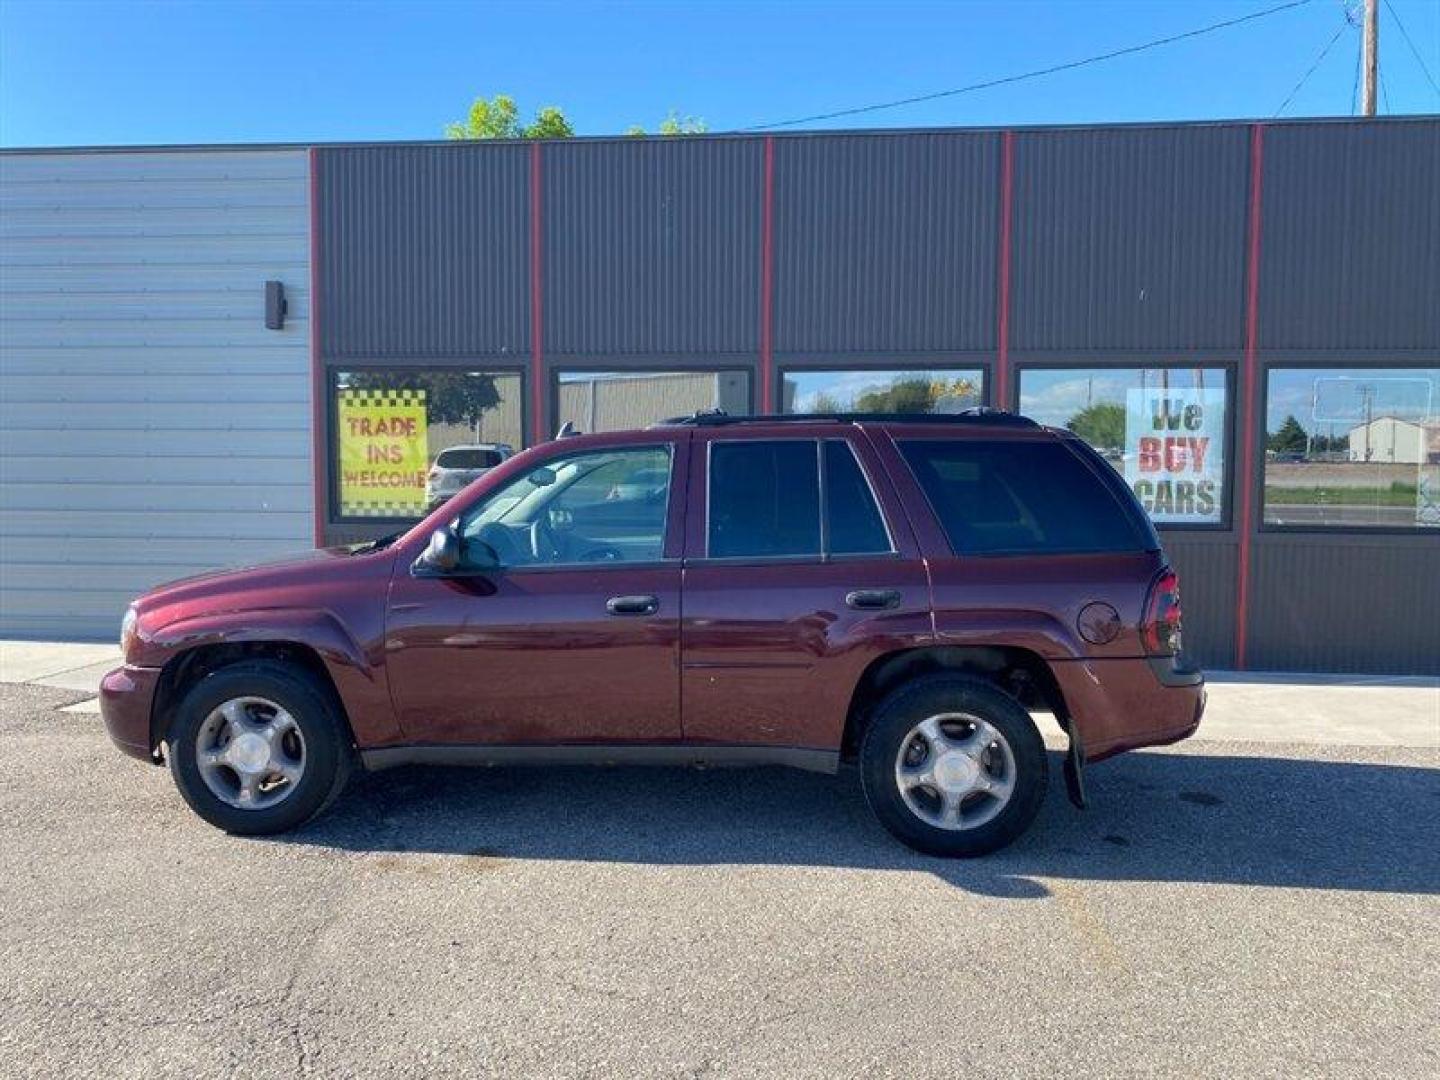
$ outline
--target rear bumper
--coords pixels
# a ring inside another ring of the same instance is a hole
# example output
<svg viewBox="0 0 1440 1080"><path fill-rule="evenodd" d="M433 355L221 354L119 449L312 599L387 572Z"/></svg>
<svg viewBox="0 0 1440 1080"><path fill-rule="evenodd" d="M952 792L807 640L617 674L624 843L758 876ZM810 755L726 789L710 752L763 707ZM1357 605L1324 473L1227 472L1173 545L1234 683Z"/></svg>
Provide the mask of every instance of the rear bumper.
<svg viewBox="0 0 1440 1080"><path fill-rule="evenodd" d="M1203 676L1197 671L1186 672L1183 677L1162 679L1146 658L1126 660L1063 661L1052 666L1088 763L1100 761L1128 750L1173 743L1189 737L1198 729L1207 699Z"/></svg>
<svg viewBox="0 0 1440 1080"><path fill-rule="evenodd" d="M137 667L127 665L106 674L100 683L100 706L102 718L111 741L125 754L146 761L154 761L150 739L150 724L153 701L161 669Z"/></svg>

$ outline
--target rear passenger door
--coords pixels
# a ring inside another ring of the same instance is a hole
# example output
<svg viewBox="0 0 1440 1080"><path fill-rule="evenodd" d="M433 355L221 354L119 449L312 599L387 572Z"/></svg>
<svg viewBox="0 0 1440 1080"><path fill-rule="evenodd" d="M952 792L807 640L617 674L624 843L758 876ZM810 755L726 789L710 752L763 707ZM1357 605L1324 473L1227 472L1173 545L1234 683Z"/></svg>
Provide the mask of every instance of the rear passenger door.
<svg viewBox="0 0 1440 1080"><path fill-rule="evenodd" d="M692 459L683 580L681 712L685 739L696 742L838 750L852 691L867 665L884 652L930 641L929 582L908 523L866 435L857 428L831 424L761 435L752 429L739 439L733 429L697 432Z"/></svg>

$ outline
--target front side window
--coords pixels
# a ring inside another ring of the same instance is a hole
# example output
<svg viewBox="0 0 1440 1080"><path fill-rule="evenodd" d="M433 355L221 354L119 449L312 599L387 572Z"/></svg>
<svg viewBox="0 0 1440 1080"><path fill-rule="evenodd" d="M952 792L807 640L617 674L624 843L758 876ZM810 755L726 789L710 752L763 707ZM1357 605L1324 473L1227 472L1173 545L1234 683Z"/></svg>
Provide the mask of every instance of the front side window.
<svg viewBox="0 0 1440 1080"><path fill-rule="evenodd" d="M1267 373L1264 467L1264 522L1271 526L1363 528L1440 528L1440 367L1375 369L1309 369L1271 368Z"/></svg>
<svg viewBox="0 0 1440 1080"><path fill-rule="evenodd" d="M1154 522L1161 524L1222 525L1227 485L1226 452L1228 377L1223 367L1163 367L1159 368L1100 368L1022 369L1020 379L1020 412L1040 423L1070 429L1086 441L1120 473Z"/></svg>
<svg viewBox="0 0 1440 1080"><path fill-rule="evenodd" d="M785 413L871 413L938 414L954 413L983 404L983 372L977 369L927 369L907 371L881 370L789 370L783 375L782 406Z"/></svg>
<svg viewBox="0 0 1440 1080"><path fill-rule="evenodd" d="M663 556L671 473L671 454L667 445L577 454L551 461L506 484L465 515L460 524L463 560L470 565L512 567L543 565L637 563L659 561Z"/></svg>
<svg viewBox="0 0 1440 1080"><path fill-rule="evenodd" d="M1061 442L1021 440L993 441L957 440L901 441L900 449L926 496L957 555L1086 553L1142 550L1147 543L1103 480Z"/></svg>
<svg viewBox="0 0 1440 1080"><path fill-rule="evenodd" d="M520 376L513 373L433 369L376 369L337 372L332 381L332 450L335 516L341 519L417 519L523 445Z"/></svg>
<svg viewBox="0 0 1440 1080"><path fill-rule="evenodd" d="M559 373L559 422L570 422L576 430L586 433L640 429L666 419L719 409L730 415L747 415L750 411L750 373L738 370L695 370L685 371L588 372L572 371Z"/></svg>

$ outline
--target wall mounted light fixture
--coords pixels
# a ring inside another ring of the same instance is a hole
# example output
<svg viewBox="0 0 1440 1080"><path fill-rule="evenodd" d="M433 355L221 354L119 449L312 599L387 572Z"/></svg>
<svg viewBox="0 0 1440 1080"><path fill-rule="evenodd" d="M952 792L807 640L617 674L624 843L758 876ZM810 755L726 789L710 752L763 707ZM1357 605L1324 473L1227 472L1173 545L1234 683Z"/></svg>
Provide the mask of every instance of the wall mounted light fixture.
<svg viewBox="0 0 1440 1080"><path fill-rule="evenodd" d="M280 330L284 328L284 322L288 309L283 282L276 280L265 281L265 325L267 329Z"/></svg>

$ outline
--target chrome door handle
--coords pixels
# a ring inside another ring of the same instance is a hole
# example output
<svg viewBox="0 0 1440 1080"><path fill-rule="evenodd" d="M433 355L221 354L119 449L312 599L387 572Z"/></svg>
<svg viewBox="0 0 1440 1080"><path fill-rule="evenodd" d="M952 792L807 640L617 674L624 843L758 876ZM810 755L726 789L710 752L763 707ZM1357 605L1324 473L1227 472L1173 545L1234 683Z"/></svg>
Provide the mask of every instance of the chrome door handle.
<svg viewBox="0 0 1440 1080"><path fill-rule="evenodd" d="M888 609L898 606L901 600L900 591L892 589L859 589L847 593L845 600L847 606L853 609L866 610Z"/></svg>
<svg viewBox="0 0 1440 1080"><path fill-rule="evenodd" d="M616 615L652 615L658 612L659 606L658 597L651 595L630 595L613 597L606 601L606 609L609 614Z"/></svg>

